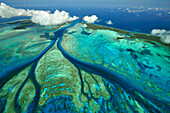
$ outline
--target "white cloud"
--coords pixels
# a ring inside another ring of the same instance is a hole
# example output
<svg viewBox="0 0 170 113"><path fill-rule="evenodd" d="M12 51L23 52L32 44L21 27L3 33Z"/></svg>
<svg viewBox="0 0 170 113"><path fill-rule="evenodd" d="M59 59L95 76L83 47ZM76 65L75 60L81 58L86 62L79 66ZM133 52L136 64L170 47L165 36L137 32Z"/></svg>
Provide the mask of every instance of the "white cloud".
<svg viewBox="0 0 170 113"><path fill-rule="evenodd" d="M159 13L156 15L161 16L162 16L162 13Z"/></svg>
<svg viewBox="0 0 170 113"><path fill-rule="evenodd" d="M159 10L159 8L155 8L155 10Z"/></svg>
<svg viewBox="0 0 170 113"><path fill-rule="evenodd" d="M162 41L165 43L170 44L170 31L169 34L166 34L162 35Z"/></svg>
<svg viewBox="0 0 170 113"><path fill-rule="evenodd" d="M72 21L77 19L79 18L75 16L71 17L68 15L70 14L64 11L60 11L56 10L53 15L50 11L36 10L32 10L26 9L28 10L23 9L19 9L13 8L3 3L1 3L0 8L0 16L3 18L9 18L19 16L31 16L31 21L35 23L37 23L41 25L53 25L60 24L64 23L68 21Z"/></svg>
<svg viewBox="0 0 170 113"><path fill-rule="evenodd" d="M111 20L107 21L106 20L106 24L111 25L113 24Z"/></svg>
<svg viewBox="0 0 170 113"><path fill-rule="evenodd" d="M32 18L31 16L31 20L35 23L37 23L43 25L51 25L60 24L64 23L68 21L72 21L77 19L79 18L75 16L71 17L68 15L70 14L64 11L61 11L61 12L57 10L54 12L54 14L49 13L44 11L40 11L37 13L33 13Z"/></svg>
<svg viewBox="0 0 170 113"><path fill-rule="evenodd" d="M155 34L154 35L158 34L162 34L166 32L168 32L164 29L160 30L162 29L153 29L151 32L151 34Z"/></svg>
<svg viewBox="0 0 170 113"><path fill-rule="evenodd" d="M153 29L151 32L151 34L160 36L161 37L161 41L165 43L170 44L170 30L168 31L164 29L160 30L162 29Z"/></svg>
<svg viewBox="0 0 170 113"><path fill-rule="evenodd" d="M6 5L7 4L1 3L0 8L0 16L3 18L9 18L17 16L31 16L31 14L25 10L23 9L16 9Z"/></svg>
<svg viewBox="0 0 170 113"><path fill-rule="evenodd" d="M86 22L89 23L93 23L98 20L98 17L95 15L91 15L93 16L86 16L82 19Z"/></svg>

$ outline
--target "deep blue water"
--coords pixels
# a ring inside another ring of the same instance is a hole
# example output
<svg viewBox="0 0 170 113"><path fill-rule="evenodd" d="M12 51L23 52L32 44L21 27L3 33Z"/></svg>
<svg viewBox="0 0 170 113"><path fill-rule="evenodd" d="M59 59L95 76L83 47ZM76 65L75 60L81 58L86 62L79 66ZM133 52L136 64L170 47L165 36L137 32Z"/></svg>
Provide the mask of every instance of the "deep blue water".
<svg viewBox="0 0 170 113"><path fill-rule="evenodd" d="M24 8L26 7L17 7L20 8L28 9L45 10L49 10L52 12L53 12L57 9L61 11L62 10L64 10L70 13L70 16L76 15L76 16L80 17L80 22L84 16L89 15L96 15L98 16L100 21L99 22L95 22L95 24L98 24L111 27L117 28L130 31L133 31L145 33L149 33L153 30L151 29L163 29L170 30L170 14L167 13L170 12L170 10L166 9L157 9L159 10L154 9L148 10L148 8L144 8L138 9L140 8L134 8L124 7L120 9L111 7L99 7L101 8L95 7L80 7L76 6L78 7L56 7L58 8L52 7L30 7ZM24 19L28 19L31 17L12 17L14 18L6 19L1 19L0 17L0 23L1 23L14 20ZM130 8L133 12L133 10L137 11L144 10L141 12L134 12L136 13L129 12L125 9ZM113 25L108 25L107 26L106 21L111 20L113 23Z"/></svg>
<svg viewBox="0 0 170 113"><path fill-rule="evenodd" d="M109 8L96 8L92 9L88 8L84 8L77 10L73 9L69 9L72 10L69 12L74 12L72 13L81 17L85 16L86 15L90 15L95 14L102 20L99 22L95 24L99 24L112 27L122 29L131 31L135 31L147 33L150 33L152 29L163 29L170 30L170 14L167 14L166 11L148 11L137 13L132 13L124 12L120 10L116 9L118 8L113 9ZM111 20L113 23L113 25L107 25L106 22L106 21ZM158 16L158 13L162 13L162 16ZM111 12L112 11L114 12Z"/></svg>

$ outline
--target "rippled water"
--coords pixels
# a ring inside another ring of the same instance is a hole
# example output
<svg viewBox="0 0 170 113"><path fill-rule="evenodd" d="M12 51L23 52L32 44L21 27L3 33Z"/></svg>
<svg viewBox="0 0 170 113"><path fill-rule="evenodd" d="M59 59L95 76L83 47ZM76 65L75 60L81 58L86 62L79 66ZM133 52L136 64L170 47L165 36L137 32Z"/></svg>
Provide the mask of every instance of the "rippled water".
<svg viewBox="0 0 170 113"><path fill-rule="evenodd" d="M152 41L153 36L145 34L140 34L139 37L147 37L148 39L137 38L137 35L133 34L131 37L129 32L104 28L94 25L91 27L87 24L82 24L77 21L59 26L40 26L30 24L30 21L25 20L25 22L19 22L7 24L1 24L0 31L0 108L0 112L10 113L17 112L50 112L54 113L79 112L99 112L108 113L113 112L124 113L159 112L169 113L170 107L170 69L170 50L169 45L161 43L158 41Z"/></svg>

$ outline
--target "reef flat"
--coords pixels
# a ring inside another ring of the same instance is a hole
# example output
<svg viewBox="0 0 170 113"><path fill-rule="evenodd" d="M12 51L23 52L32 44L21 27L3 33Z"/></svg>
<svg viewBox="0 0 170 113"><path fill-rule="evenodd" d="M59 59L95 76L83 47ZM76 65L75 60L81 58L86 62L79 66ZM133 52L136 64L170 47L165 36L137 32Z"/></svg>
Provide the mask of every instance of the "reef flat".
<svg viewBox="0 0 170 113"><path fill-rule="evenodd" d="M78 21L71 22L56 26L40 26L30 22L29 20L25 20L8 23L0 24L0 107L0 112L11 113L34 113L38 112L65 113L85 113L139 113L152 112L157 113L159 112L168 113L170 109L170 73L169 69L170 65L170 46L161 42L159 37L147 34L133 33L126 31L98 25L81 23Z"/></svg>
<svg viewBox="0 0 170 113"><path fill-rule="evenodd" d="M133 32L135 33L129 31L121 30L122 29L113 28L105 26L93 24L85 24L87 25L87 29L100 30L101 29L110 30L120 33L128 35L131 35L129 37L133 39L137 38L138 39L145 39L143 40L148 39L145 41L153 44L155 44L155 43L151 41L154 41L160 43L167 46L170 46L170 44L165 43L161 41L161 37L159 36L149 34L141 33L137 33Z"/></svg>

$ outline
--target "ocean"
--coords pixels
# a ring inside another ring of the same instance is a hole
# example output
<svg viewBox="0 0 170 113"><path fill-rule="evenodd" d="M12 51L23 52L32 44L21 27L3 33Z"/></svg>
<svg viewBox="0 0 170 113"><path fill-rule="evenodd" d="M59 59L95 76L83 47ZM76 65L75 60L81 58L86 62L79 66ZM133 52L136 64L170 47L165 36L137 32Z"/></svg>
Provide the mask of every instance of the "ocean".
<svg viewBox="0 0 170 113"><path fill-rule="evenodd" d="M154 8L134 7L105 7L107 6L99 7L78 7L80 6L73 7L69 6L69 7L24 7L17 7L19 8L26 9L43 10L47 10L52 12L52 13L57 9L60 11L64 10L65 11L69 12L70 16L71 16L75 15L79 17L80 21L82 21L83 17L87 15L92 16L90 15L95 15L97 16L99 21L94 23L97 24L115 28L121 29L129 31L144 33L151 33L152 29L161 29L170 30L170 10L166 8ZM7 22L15 20L26 19L30 19L30 17L26 17L22 16L23 17L15 17L7 19L0 18L0 23ZM113 24L109 25L106 22L108 21L111 20Z"/></svg>

